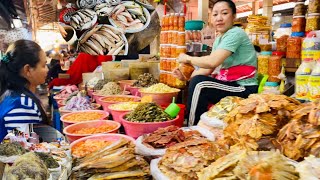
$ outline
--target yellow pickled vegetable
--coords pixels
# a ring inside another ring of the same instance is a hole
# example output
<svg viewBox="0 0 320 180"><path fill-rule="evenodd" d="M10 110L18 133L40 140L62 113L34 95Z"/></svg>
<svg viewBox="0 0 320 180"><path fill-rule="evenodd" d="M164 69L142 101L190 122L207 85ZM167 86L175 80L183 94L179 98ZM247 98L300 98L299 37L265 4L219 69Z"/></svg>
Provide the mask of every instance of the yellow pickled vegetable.
<svg viewBox="0 0 320 180"><path fill-rule="evenodd" d="M162 83L158 83L158 84L153 85L147 88L142 89L141 91L147 93L166 93L177 92L180 90L178 89L169 87L168 85Z"/></svg>
<svg viewBox="0 0 320 180"><path fill-rule="evenodd" d="M131 111L135 109L139 104L139 102L124 102L122 103L114 104L109 107L112 110L123 111L121 110Z"/></svg>

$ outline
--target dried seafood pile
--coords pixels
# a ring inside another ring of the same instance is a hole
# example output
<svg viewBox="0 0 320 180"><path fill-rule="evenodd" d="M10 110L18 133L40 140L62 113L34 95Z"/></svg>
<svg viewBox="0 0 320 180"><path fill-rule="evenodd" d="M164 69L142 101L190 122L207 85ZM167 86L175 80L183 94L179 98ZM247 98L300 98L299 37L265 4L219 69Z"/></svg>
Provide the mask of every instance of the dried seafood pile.
<svg viewBox="0 0 320 180"><path fill-rule="evenodd" d="M152 133L144 136L142 143L146 146L152 148L167 148L181 142L186 141L191 139L195 139L203 137L199 132L194 130L190 131L184 131L178 127L172 125L164 128L160 128Z"/></svg>
<svg viewBox="0 0 320 180"><path fill-rule="evenodd" d="M167 121L172 119L166 112L154 103L141 103L131 112L127 115L125 119L132 122L160 122Z"/></svg>
<svg viewBox="0 0 320 180"><path fill-rule="evenodd" d="M319 118L320 110L320 102L312 102L314 103L309 103L301 105L292 115L293 116L292 120L281 129L278 134L277 139L281 145L281 149L284 155L290 158L295 160L299 160L310 155L313 155L320 158L320 122Z"/></svg>
<svg viewBox="0 0 320 180"><path fill-rule="evenodd" d="M125 55L125 49L127 45L127 40L122 31L119 30L119 29L109 25L97 25L94 27L80 38L79 44L78 46L82 52L89 53L87 54L94 55Z"/></svg>
<svg viewBox="0 0 320 180"><path fill-rule="evenodd" d="M212 143L212 142L205 139L194 139L196 140L191 140L176 144L176 145L169 147L159 163L159 168L168 178L178 180L190 180L197 179L197 175L196 173L201 171L201 170L209 165L214 161L219 158L227 154L227 151L216 143Z"/></svg>
<svg viewBox="0 0 320 180"><path fill-rule="evenodd" d="M98 81L96 85L95 85L93 89L96 90L101 90L105 84L107 84L109 81L105 79L102 79Z"/></svg>
<svg viewBox="0 0 320 180"><path fill-rule="evenodd" d="M134 154L134 145L128 140L121 138L121 139L102 149L92 153L88 155L83 158L76 160L71 177L71 179L75 179L79 180L86 179L92 180L105 179L149 179L149 166L147 162L141 157Z"/></svg>
<svg viewBox="0 0 320 180"><path fill-rule="evenodd" d="M244 99L239 97L233 96L229 96L222 99L216 104L209 109L208 114L207 112L208 117L215 117L221 120L223 120L228 113L236 107L237 107L240 101Z"/></svg>
<svg viewBox="0 0 320 180"><path fill-rule="evenodd" d="M121 94L122 91L120 86L115 82L108 82L108 83L104 85L102 89L99 92L98 90L98 95L106 96L109 95L116 95Z"/></svg>
<svg viewBox="0 0 320 180"><path fill-rule="evenodd" d="M248 98L243 100L239 102L239 106L234 109L225 117L224 121L228 124L224 131L224 139L225 143L229 145L232 151L241 149L252 150L267 150L274 149L277 144L274 144L275 140L273 139L277 134L280 129L291 119L291 114L294 110L298 108L299 102L292 98L282 95L260 94L252 94Z"/></svg>
<svg viewBox="0 0 320 180"><path fill-rule="evenodd" d="M81 9L77 11L71 16L71 18L70 25L77 30L83 30L91 28L97 21L97 13L90 9Z"/></svg>
<svg viewBox="0 0 320 180"><path fill-rule="evenodd" d="M0 156L7 156L7 157L9 156L22 155L26 153L27 151L21 144L17 142L12 142L14 143L6 143L0 144Z"/></svg>
<svg viewBox="0 0 320 180"><path fill-rule="evenodd" d="M154 77L152 74L148 73L144 73L144 74L139 75L137 81L132 85L135 87L148 87L152 85L157 84L158 82Z"/></svg>
<svg viewBox="0 0 320 180"><path fill-rule="evenodd" d="M251 151L247 152L244 150L240 151L234 152L217 160L197 174L200 180L217 179L277 179L281 180L286 179L295 180L299 179L299 175L292 163L289 159L282 155L278 152L272 151Z"/></svg>

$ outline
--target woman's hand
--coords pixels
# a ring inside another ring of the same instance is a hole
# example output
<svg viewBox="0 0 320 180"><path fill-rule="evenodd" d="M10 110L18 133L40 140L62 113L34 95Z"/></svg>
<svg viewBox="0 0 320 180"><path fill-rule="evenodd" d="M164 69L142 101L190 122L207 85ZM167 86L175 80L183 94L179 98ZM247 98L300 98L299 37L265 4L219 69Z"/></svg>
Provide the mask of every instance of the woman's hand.
<svg viewBox="0 0 320 180"><path fill-rule="evenodd" d="M172 72L173 76L178 79L182 81L186 81L187 80L177 66Z"/></svg>
<svg viewBox="0 0 320 180"><path fill-rule="evenodd" d="M190 56L186 54L182 53L178 56L177 61L177 62L182 63L190 64L190 60L188 60Z"/></svg>

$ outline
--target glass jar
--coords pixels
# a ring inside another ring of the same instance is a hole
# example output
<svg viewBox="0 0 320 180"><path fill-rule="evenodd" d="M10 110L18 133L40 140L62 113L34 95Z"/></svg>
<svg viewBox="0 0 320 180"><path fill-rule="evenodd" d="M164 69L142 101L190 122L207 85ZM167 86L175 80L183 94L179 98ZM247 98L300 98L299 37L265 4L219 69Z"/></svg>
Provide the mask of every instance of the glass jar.
<svg viewBox="0 0 320 180"><path fill-rule="evenodd" d="M179 17L178 28L179 31L185 31L185 17L184 13L181 13Z"/></svg>
<svg viewBox="0 0 320 180"><path fill-rule="evenodd" d="M171 61L171 71L172 71L179 66L178 65L178 64L176 60L177 59Z"/></svg>
<svg viewBox="0 0 320 180"><path fill-rule="evenodd" d="M297 2L294 8L293 16L301 16L306 14L306 7L304 3L305 2Z"/></svg>
<svg viewBox="0 0 320 180"><path fill-rule="evenodd" d="M161 31L160 38L160 44L168 44L168 31Z"/></svg>
<svg viewBox="0 0 320 180"><path fill-rule="evenodd" d="M182 53L186 53L187 51L187 47L185 46L177 46L176 53L176 57L177 57Z"/></svg>
<svg viewBox="0 0 320 180"><path fill-rule="evenodd" d="M283 52L276 51L274 52L273 52L271 57L269 58L268 65L268 74L269 76L268 81L273 82L280 82L280 78L279 80L277 77L281 72L281 65L282 59L285 55L285 53Z"/></svg>
<svg viewBox="0 0 320 180"><path fill-rule="evenodd" d="M263 74L268 74L268 67L269 59L272 54L272 52L270 51L262 51L258 57L258 73Z"/></svg>
<svg viewBox="0 0 320 180"><path fill-rule="evenodd" d="M162 22L163 20L162 25L162 27L164 31L170 30L169 29L169 24L168 26L169 22L169 15L168 14L164 16L163 17Z"/></svg>
<svg viewBox="0 0 320 180"><path fill-rule="evenodd" d="M174 15L173 22L173 30L178 31L179 29L179 13L175 13Z"/></svg>
<svg viewBox="0 0 320 180"><path fill-rule="evenodd" d="M305 31L308 32L316 30L320 30L320 13L315 13L311 14L308 14L307 17L306 23L306 27Z"/></svg>
<svg viewBox="0 0 320 180"><path fill-rule="evenodd" d="M168 31L168 44L172 44L173 40L173 31Z"/></svg>
<svg viewBox="0 0 320 180"><path fill-rule="evenodd" d="M178 31L172 31L172 44L178 45Z"/></svg>
<svg viewBox="0 0 320 180"><path fill-rule="evenodd" d="M302 39L304 35L304 33L302 32L296 32L292 33L291 37L288 38L287 43L287 50L286 57L289 58L297 58L297 59L301 58L301 53Z"/></svg>
<svg viewBox="0 0 320 180"><path fill-rule="evenodd" d="M170 57L172 58L176 58L176 56L177 52L176 54L177 45L171 45L170 48Z"/></svg>
<svg viewBox="0 0 320 180"><path fill-rule="evenodd" d="M295 16L293 17L292 28L292 32L303 32L305 31L306 21L305 16Z"/></svg>
<svg viewBox="0 0 320 180"><path fill-rule="evenodd" d="M169 29L170 30L174 30L174 13L171 13L169 17L168 25Z"/></svg>
<svg viewBox="0 0 320 180"><path fill-rule="evenodd" d="M192 42L193 38L192 40L192 31L186 31L185 34L185 41L188 42Z"/></svg>
<svg viewBox="0 0 320 180"><path fill-rule="evenodd" d="M177 42L178 40L177 44L180 46L185 46L186 42L186 33L184 32L178 32Z"/></svg>
<svg viewBox="0 0 320 180"><path fill-rule="evenodd" d="M308 13L319 13L320 11L320 1L318 0L309 0L308 11Z"/></svg>
<svg viewBox="0 0 320 180"><path fill-rule="evenodd" d="M277 51L284 52L286 52L287 42L287 40L289 36L288 35L284 35L282 36L276 40L276 47Z"/></svg>

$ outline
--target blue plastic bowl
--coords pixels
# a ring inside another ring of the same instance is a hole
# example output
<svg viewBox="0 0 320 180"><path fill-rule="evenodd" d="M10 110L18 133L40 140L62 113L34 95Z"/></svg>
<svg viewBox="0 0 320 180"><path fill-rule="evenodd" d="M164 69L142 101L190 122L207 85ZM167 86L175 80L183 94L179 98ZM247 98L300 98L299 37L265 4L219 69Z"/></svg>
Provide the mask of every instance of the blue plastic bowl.
<svg viewBox="0 0 320 180"><path fill-rule="evenodd" d="M201 20L189 20L191 21L186 21L185 24L185 29L188 30L201 30L203 29L203 25L206 23Z"/></svg>

